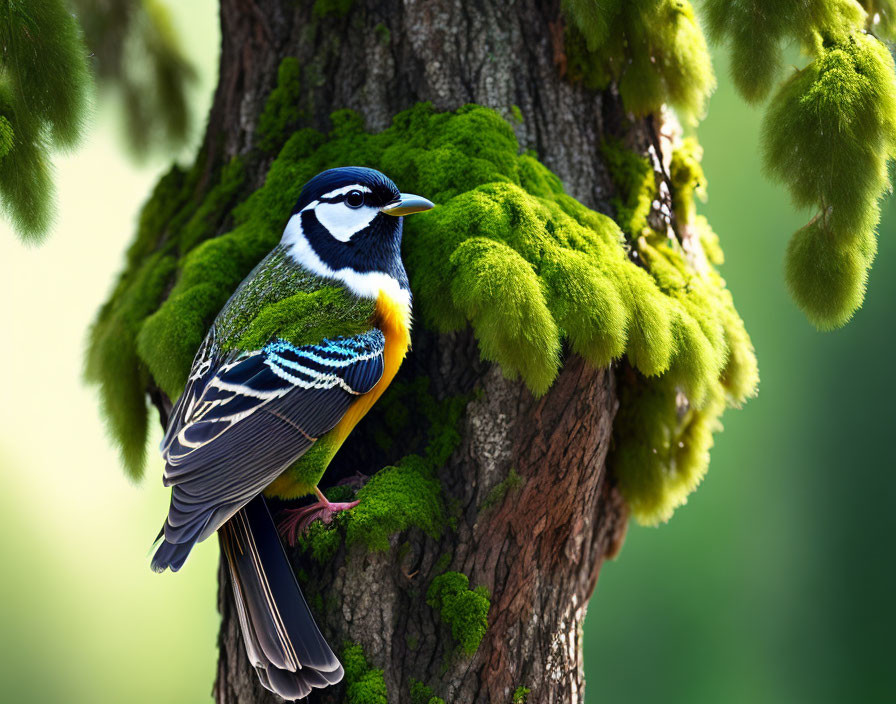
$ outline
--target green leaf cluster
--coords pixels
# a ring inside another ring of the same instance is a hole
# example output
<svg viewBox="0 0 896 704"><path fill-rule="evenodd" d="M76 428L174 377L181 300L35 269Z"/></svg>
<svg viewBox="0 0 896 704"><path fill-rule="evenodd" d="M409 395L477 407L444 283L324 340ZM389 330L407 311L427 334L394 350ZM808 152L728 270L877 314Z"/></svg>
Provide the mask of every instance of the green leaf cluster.
<svg viewBox="0 0 896 704"><path fill-rule="evenodd" d="M87 64L87 53L79 27L63 0L7 0L0 4L0 205L22 239L34 242L45 236L52 219L53 190L48 156L53 149L67 150L75 146L82 132L87 106L91 77Z"/></svg>
<svg viewBox="0 0 896 704"><path fill-rule="evenodd" d="M890 52L877 38L864 32L866 27L884 34L894 31L892 2L859 2L851 0L811 0L799 3L783 3L772 0L706 0L707 18L711 35L730 44L732 76L741 93L751 102L765 98L781 75L783 45L795 39L808 57L807 65L792 72L775 88L763 122L763 157L768 173L787 186L796 205L816 210L812 221L794 235L787 250L786 280L795 299L812 323L823 330L844 326L862 303L868 271L876 251L875 230L879 220L878 200L889 190L887 164L896 154L896 71Z"/></svg>
<svg viewBox="0 0 896 704"><path fill-rule="evenodd" d="M488 627L487 615L490 608L490 594L485 587L479 586L474 589L469 589L469 578L460 572L446 572L433 579L427 592L427 603L438 612L442 621L450 627L453 637L461 651L468 656L474 655Z"/></svg>
<svg viewBox="0 0 896 704"><path fill-rule="evenodd" d="M616 82L626 109L638 117L658 111L664 103L670 103L686 120L694 122L704 114L706 100L716 85L705 40L691 4L686 0L563 0L562 7L568 19L566 39L567 65L570 77L596 89L603 89L612 81Z"/></svg>

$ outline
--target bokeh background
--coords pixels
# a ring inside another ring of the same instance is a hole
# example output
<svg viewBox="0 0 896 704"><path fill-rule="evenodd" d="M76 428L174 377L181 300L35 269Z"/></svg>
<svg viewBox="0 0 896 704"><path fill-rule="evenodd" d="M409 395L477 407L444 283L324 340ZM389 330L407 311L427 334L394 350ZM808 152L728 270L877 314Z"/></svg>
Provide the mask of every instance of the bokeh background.
<svg viewBox="0 0 896 704"><path fill-rule="evenodd" d="M885 203L878 258L872 270L866 304L846 329L826 334L815 332L791 303L784 286L782 264L787 237L809 218L791 207L784 192L762 176L759 155L760 112L745 105L729 85L725 56L715 57L720 84L699 131L711 199L701 208L720 235L727 259L723 271L758 351L762 380L759 397L740 410L727 412L705 483L667 525L654 530L632 526L619 559L605 566L585 626L585 653L590 702L896 702L893 634L896 630L894 539L896 535L896 452L893 401L896 397L896 371L891 346L896 343L896 200ZM155 458L139 486L125 479L98 415L95 393L80 381L86 329L118 272L141 203L171 158L156 156L137 166L124 150L117 106L99 94L90 134L79 151L57 160L58 220L49 242L34 250L24 247L0 224L0 367L4 394L0 417L0 700L12 702L209 703L215 664L217 548L204 544L181 575L152 575L147 552L168 503ZM199 77L194 108L202 123L214 89L219 38L215 0L169 3ZM181 158L188 160L201 134L202 124Z"/></svg>

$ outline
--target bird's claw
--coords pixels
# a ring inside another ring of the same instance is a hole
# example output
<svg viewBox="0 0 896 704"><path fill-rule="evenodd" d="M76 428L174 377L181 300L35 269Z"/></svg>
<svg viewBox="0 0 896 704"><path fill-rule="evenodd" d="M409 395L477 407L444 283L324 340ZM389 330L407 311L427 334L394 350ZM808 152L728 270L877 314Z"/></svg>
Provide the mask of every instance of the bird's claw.
<svg viewBox="0 0 896 704"><path fill-rule="evenodd" d="M335 514L343 511L352 509L360 503L359 501L345 502L331 502L321 495L315 503L295 509L286 509L281 513L286 517L277 525L280 536L293 548L297 541L315 520L319 519L325 524L331 523Z"/></svg>

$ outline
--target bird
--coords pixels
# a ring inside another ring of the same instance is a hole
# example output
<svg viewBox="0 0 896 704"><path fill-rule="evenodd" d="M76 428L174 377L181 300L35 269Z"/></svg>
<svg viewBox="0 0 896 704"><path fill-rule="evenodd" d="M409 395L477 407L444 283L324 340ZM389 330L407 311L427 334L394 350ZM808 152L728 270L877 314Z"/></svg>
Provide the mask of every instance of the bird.
<svg viewBox="0 0 896 704"><path fill-rule="evenodd" d="M328 522L336 513L353 508L358 502L333 503L317 488L328 464L358 421L367 413L393 379L410 347L411 292L401 253L403 216L432 209L435 204L422 197L401 192L387 176L371 168L341 167L321 172L304 185L278 244L245 278L218 314L196 354L183 392L172 410L161 446L165 466L162 483L172 488L168 514L154 546L153 571L180 570L195 544L217 533L228 568L246 652L263 686L286 700L295 700L342 680L343 667L317 627L288 560L279 535L299 533L317 518ZM294 498L308 495L316 497L312 505L292 510L283 532L276 527L265 497ZM287 325L268 327L271 310L295 312Z"/></svg>

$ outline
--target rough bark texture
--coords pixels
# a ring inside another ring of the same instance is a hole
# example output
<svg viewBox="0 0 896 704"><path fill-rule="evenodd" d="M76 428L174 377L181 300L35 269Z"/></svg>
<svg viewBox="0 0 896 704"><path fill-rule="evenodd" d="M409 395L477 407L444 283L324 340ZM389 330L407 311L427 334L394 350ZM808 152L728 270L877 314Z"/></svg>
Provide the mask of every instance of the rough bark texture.
<svg viewBox="0 0 896 704"><path fill-rule="evenodd" d="M425 374L437 399L477 391L462 421L463 441L439 475L457 510L457 526L437 542L412 529L392 542L408 547L370 554L357 546L324 568L295 560L310 575L305 592L323 594L328 605L318 616L322 630L336 649L346 638L361 644L372 667L383 668L391 702L410 702L409 679L422 680L448 702L509 702L517 686L530 687L529 702L584 702L580 627L603 560L618 551L626 524L626 511L604 468L617 403L612 371L593 369L569 355L558 378L546 396L536 400L519 381L508 381L494 365L482 363L471 333L438 336L418 328L401 379ZM297 56L303 68L303 104L313 126L326 128L331 110L347 107L361 112L371 130L386 127L392 115L422 100L446 111L473 101L508 115L517 104L526 119L514 125L522 147L532 149L564 182L569 194L607 213L613 186L598 154L601 140L613 133L645 152L658 147L651 123L626 120L613 93L594 93L564 79L560 3L441 0L357 0L345 16L315 16L311 3L288 0L221 0L222 70L206 137L207 174L234 155L253 150L257 120L283 56ZM472 659L457 654L446 629L424 599L437 559L449 552L450 568L467 574L472 585L485 585L492 594L488 632ZM224 704L278 701L260 688L245 655L226 577L222 572L220 658L214 696ZM361 424L324 481L329 484L358 470L369 475L394 458L376 448ZM495 506L483 506L489 493L513 467L525 482ZM310 697L315 701L341 701L340 687ZM268 164L256 162L250 178L260 185Z"/></svg>

